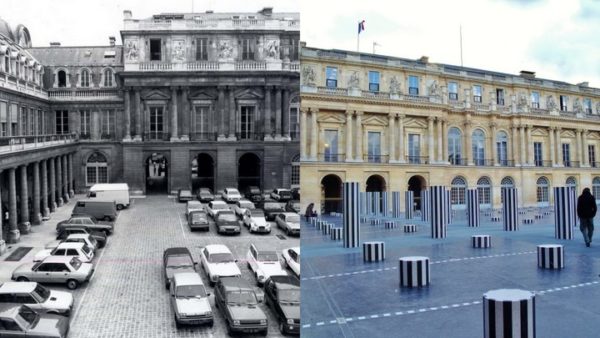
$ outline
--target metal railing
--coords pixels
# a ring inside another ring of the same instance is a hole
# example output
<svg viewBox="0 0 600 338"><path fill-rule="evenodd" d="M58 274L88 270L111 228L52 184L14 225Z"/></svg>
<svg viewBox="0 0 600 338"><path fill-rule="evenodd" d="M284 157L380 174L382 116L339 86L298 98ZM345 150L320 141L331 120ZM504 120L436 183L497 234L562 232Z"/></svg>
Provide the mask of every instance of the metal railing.
<svg viewBox="0 0 600 338"><path fill-rule="evenodd" d="M388 155L378 155L372 154L370 155L363 155L363 160L364 160L370 163L387 163L388 161Z"/></svg>
<svg viewBox="0 0 600 338"><path fill-rule="evenodd" d="M493 165L493 161L490 159L484 159L476 158L474 159L473 160L473 164L476 166L491 166Z"/></svg>
<svg viewBox="0 0 600 338"><path fill-rule="evenodd" d="M448 161L451 165L460 165L462 166L467 165L467 161L466 158L456 158L450 157L449 156Z"/></svg>
<svg viewBox="0 0 600 338"><path fill-rule="evenodd" d="M565 167L580 167L580 161L572 161L568 160L570 161L563 161L564 168Z"/></svg>
<svg viewBox="0 0 600 338"><path fill-rule="evenodd" d="M73 101L74 100L96 100L115 99L119 99L119 91L114 89L104 89L94 90L84 89L86 90L76 89L78 90L72 89L74 90L63 90L49 91L48 96L50 99L57 100Z"/></svg>
<svg viewBox="0 0 600 338"><path fill-rule="evenodd" d="M166 132L144 132L143 135L143 140L146 141L169 141L170 139L170 134Z"/></svg>
<svg viewBox="0 0 600 338"><path fill-rule="evenodd" d="M325 153L321 153L319 154L318 155L318 161L325 162L341 162L345 161L345 154L339 154Z"/></svg>
<svg viewBox="0 0 600 338"><path fill-rule="evenodd" d="M265 133L251 132L246 132L244 133L236 133L235 135L238 140L251 140L262 141L264 138Z"/></svg>
<svg viewBox="0 0 600 338"><path fill-rule="evenodd" d="M428 164L429 162L429 158L426 156L415 156L407 155L406 158L407 163L412 164Z"/></svg>
<svg viewBox="0 0 600 338"><path fill-rule="evenodd" d="M535 160L534 163L535 166L538 167L552 167L552 161L544 160Z"/></svg>

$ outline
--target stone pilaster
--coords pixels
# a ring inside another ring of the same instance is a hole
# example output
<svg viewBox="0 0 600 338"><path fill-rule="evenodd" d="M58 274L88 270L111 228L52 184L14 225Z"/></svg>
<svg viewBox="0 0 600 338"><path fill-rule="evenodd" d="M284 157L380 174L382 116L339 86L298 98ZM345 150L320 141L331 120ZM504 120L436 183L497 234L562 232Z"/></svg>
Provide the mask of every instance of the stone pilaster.
<svg viewBox="0 0 600 338"><path fill-rule="evenodd" d="M142 104L140 96L140 89L135 89L134 93L135 109L135 132L134 141L142 141L142 119L141 106Z"/></svg>
<svg viewBox="0 0 600 338"><path fill-rule="evenodd" d="M188 96L189 88L185 87L186 88L182 88L182 94L181 92L182 98L182 108L181 106L182 114L182 122L180 140L183 141L189 141L190 128L191 122L191 118L190 114L194 111L190 108L190 102L189 104Z"/></svg>
<svg viewBox="0 0 600 338"><path fill-rule="evenodd" d="M221 141L226 139L225 128L226 111L225 106L225 88L223 87L218 87L218 107L220 119L219 118L218 139Z"/></svg>
<svg viewBox="0 0 600 338"><path fill-rule="evenodd" d="M178 100L177 87L171 87L171 101L170 124L170 141L173 142L179 141L178 124L178 106L177 102Z"/></svg>
<svg viewBox="0 0 600 338"><path fill-rule="evenodd" d="M590 167L589 158L589 153L588 149L587 138L588 130L583 129L585 130L582 130L581 141L582 161L581 166L584 167Z"/></svg>
<svg viewBox="0 0 600 338"><path fill-rule="evenodd" d="M271 118L272 113L271 92L271 88L267 86L266 88L265 86L265 111L264 134L265 132L264 139L266 141L271 141L273 140L272 129L272 116Z"/></svg>
<svg viewBox="0 0 600 338"><path fill-rule="evenodd" d="M27 165L23 165L19 167L20 185L20 218L19 229L21 234L29 234L31 225L30 223L30 219L28 195Z"/></svg>
<svg viewBox="0 0 600 338"><path fill-rule="evenodd" d="M291 140L290 136L289 127L290 122L289 119L290 119L289 112L289 91L288 89L284 89L282 93L283 97L282 96L283 104L282 126L283 131L282 132L282 136L284 140Z"/></svg>
<svg viewBox="0 0 600 338"><path fill-rule="evenodd" d="M356 161L358 162L362 162L363 160L363 135L362 120L363 112L356 112Z"/></svg>
<svg viewBox="0 0 600 338"><path fill-rule="evenodd" d="M555 150L555 132L556 128L554 127L550 127L549 130L549 146L550 146L549 150L551 163L552 167L556 167Z"/></svg>
<svg viewBox="0 0 600 338"><path fill-rule="evenodd" d="M435 159L434 154L434 132L435 134L434 126L434 122L435 118L433 116L429 116L428 119L428 131L427 129L428 135L428 158L429 164L430 164L434 163Z"/></svg>
<svg viewBox="0 0 600 338"><path fill-rule="evenodd" d="M229 91L229 105L228 103L229 116L228 141L236 141L237 121L237 114L238 110L235 102L235 98L234 87L229 86Z"/></svg>
<svg viewBox="0 0 600 338"><path fill-rule="evenodd" d="M281 132L282 106L282 91L279 87L275 91L275 139L277 140L281 140L282 130Z"/></svg>
<svg viewBox="0 0 600 338"><path fill-rule="evenodd" d="M388 122L389 144L389 160L388 158L389 163L395 163L397 162L396 155L395 142L396 144L395 136L396 134L395 129L395 114L389 114L388 117Z"/></svg>
<svg viewBox="0 0 600 338"><path fill-rule="evenodd" d="M345 112L346 118L346 131L345 135L346 147L346 158L345 160L349 162L353 161L352 140L353 139L352 134L353 112L349 110Z"/></svg>
<svg viewBox="0 0 600 338"><path fill-rule="evenodd" d="M440 163L444 163L443 154L444 143L445 139L443 135L443 120L439 117L436 119L437 123L437 138L436 136L437 142L437 162Z"/></svg>
<svg viewBox="0 0 600 338"><path fill-rule="evenodd" d="M68 167L68 181L69 181L68 185L69 193L68 191L70 199L74 198L75 193L74 190L73 168L73 153L71 153L67 155Z"/></svg>
<svg viewBox="0 0 600 338"><path fill-rule="evenodd" d="M127 89L123 91L124 99L124 133L123 141L131 141L131 112L130 91Z"/></svg>
<svg viewBox="0 0 600 338"><path fill-rule="evenodd" d="M32 204L33 202L32 210L33 208L33 214L31 218L32 225L37 225L41 224L40 201L40 171L40 162L35 162L32 164L33 172L33 199Z"/></svg>
<svg viewBox="0 0 600 338"><path fill-rule="evenodd" d="M496 144L496 131L497 125L495 122L491 122L493 123L490 123L491 135L491 140L492 160L492 165L497 166L501 165L498 161L497 147Z"/></svg>
<svg viewBox="0 0 600 338"><path fill-rule="evenodd" d="M41 206L42 217L45 221L45 219L49 219L50 213L49 203L48 198L48 170L47 168L48 164L48 160L42 160L41 163L41 201L42 205Z"/></svg>
<svg viewBox="0 0 600 338"><path fill-rule="evenodd" d="M534 156L534 147L532 133L533 126L531 125L527 125L527 138L528 158L528 165L533 166L535 165Z"/></svg>
<svg viewBox="0 0 600 338"><path fill-rule="evenodd" d="M311 137L310 154L310 158L313 162L317 160L317 145L318 139L317 135L318 131L318 125L317 120L318 110L317 110L313 108L311 111Z"/></svg>
<svg viewBox="0 0 600 338"><path fill-rule="evenodd" d="M9 180L9 231L7 241L12 244L19 242L20 238L20 232L18 227L17 212L17 203L16 180L16 168L8 168Z"/></svg>
<svg viewBox="0 0 600 338"><path fill-rule="evenodd" d="M465 144L466 142L465 149L466 147L465 152L467 154L468 164L470 166L474 165L474 159L472 145L472 122L470 121L471 117L470 115L467 115L466 120L464 123L465 131Z"/></svg>
<svg viewBox="0 0 600 338"><path fill-rule="evenodd" d="M64 203L68 203L69 201L69 194L68 173L68 166L67 155L63 155L59 157L61 159L62 163L62 194Z"/></svg>
<svg viewBox="0 0 600 338"><path fill-rule="evenodd" d="M307 122L307 114L305 108L301 108L300 111L300 146L301 160L306 160L307 148L307 130L306 126ZM266 134L265 137L266 139ZM351 136L346 136L349 137Z"/></svg>
<svg viewBox="0 0 600 338"><path fill-rule="evenodd" d="M518 126L514 125L511 127L512 131L512 137L511 141L512 147L512 159L516 167L520 166L518 146Z"/></svg>
<svg viewBox="0 0 600 338"><path fill-rule="evenodd" d="M524 127L523 125L519 127L520 135L520 153L521 163L524 167L525 166L527 162L526 154L526 150L525 131L525 125Z"/></svg>
<svg viewBox="0 0 600 338"><path fill-rule="evenodd" d="M562 155L562 146L561 133L562 129L559 127L557 127L556 132L556 166L559 167L564 167L564 163Z"/></svg>
<svg viewBox="0 0 600 338"><path fill-rule="evenodd" d="M62 174L62 161L60 157L56 157L55 159L56 171L56 189L55 193L57 197L57 204L60 208L64 203L64 201L62 197L62 189L63 185Z"/></svg>
<svg viewBox="0 0 600 338"><path fill-rule="evenodd" d="M405 152L404 139L405 141L404 128L404 121L405 115L401 114L400 113L398 120L398 138L399 142L398 143L399 163L406 163Z"/></svg>
<svg viewBox="0 0 600 338"><path fill-rule="evenodd" d="M49 162L49 171L50 189L49 194L50 198L49 203L50 211L53 212L55 211L57 207L56 196L56 166L55 159L50 157Z"/></svg>

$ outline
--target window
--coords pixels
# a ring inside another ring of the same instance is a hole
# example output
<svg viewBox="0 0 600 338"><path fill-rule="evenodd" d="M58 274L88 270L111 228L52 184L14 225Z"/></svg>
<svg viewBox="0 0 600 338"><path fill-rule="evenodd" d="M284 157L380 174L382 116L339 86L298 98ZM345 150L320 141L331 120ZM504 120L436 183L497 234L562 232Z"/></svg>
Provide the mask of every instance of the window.
<svg viewBox="0 0 600 338"><path fill-rule="evenodd" d="M560 105L561 111L568 111L568 96L562 95L560 95Z"/></svg>
<svg viewBox="0 0 600 338"><path fill-rule="evenodd" d="M85 69L81 71L80 87L89 87L90 85L90 75L89 70Z"/></svg>
<svg viewBox="0 0 600 338"><path fill-rule="evenodd" d="M60 70L57 75L58 79L58 87L66 87L66 77L67 79L66 73L64 70Z"/></svg>
<svg viewBox="0 0 600 338"><path fill-rule="evenodd" d="M568 187L573 188L576 192L577 190L577 182L575 178L571 176L567 178L565 183L566 187Z"/></svg>
<svg viewBox="0 0 600 338"><path fill-rule="evenodd" d="M417 164L421 163L420 150L420 135L418 134L409 134L408 137L408 162L413 164Z"/></svg>
<svg viewBox="0 0 600 338"><path fill-rule="evenodd" d="M325 139L324 142L324 161L329 162L337 162L338 160L337 156L338 156L338 130L325 130L324 135Z"/></svg>
<svg viewBox="0 0 600 338"><path fill-rule="evenodd" d="M13 136L18 136L18 106L16 103L12 103L10 107L10 135Z"/></svg>
<svg viewBox="0 0 600 338"><path fill-rule="evenodd" d="M290 109L289 114L289 125L291 137L293 139L298 139L300 131L299 117L299 113L300 103L298 97L293 97L290 102L289 109Z"/></svg>
<svg viewBox="0 0 600 338"><path fill-rule="evenodd" d="M7 102L1 101L0 102L0 136L3 137L8 136L8 119L9 121L8 112L8 107Z"/></svg>
<svg viewBox="0 0 600 338"><path fill-rule="evenodd" d="M254 115L255 106L240 106L240 139L253 139L254 135Z"/></svg>
<svg viewBox="0 0 600 338"><path fill-rule="evenodd" d="M542 176L542 177L538 178L537 183L537 202L540 203L548 203L549 201L549 196L548 192L549 188L548 189L549 184L547 178Z"/></svg>
<svg viewBox="0 0 600 338"><path fill-rule="evenodd" d="M210 107L205 105L195 105L193 109L194 109L194 131L200 139L209 139L209 134L210 128L209 121Z"/></svg>
<svg viewBox="0 0 600 338"><path fill-rule="evenodd" d="M476 129L473 133L472 138L472 149L474 164L480 166L486 165L485 160L485 136L484 132L480 129Z"/></svg>
<svg viewBox="0 0 600 338"><path fill-rule="evenodd" d="M113 85L113 72L111 69L107 69L105 70L104 71L104 81L103 86L106 87L112 87Z"/></svg>
<svg viewBox="0 0 600 338"><path fill-rule="evenodd" d="M150 107L150 133L149 137L153 140L159 140L163 138L164 125L163 124L163 107L159 107L153 106L155 107Z"/></svg>
<svg viewBox="0 0 600 338"><path fill-rule="evenodd" d="M508 158L507 151L508 147L507 144L508 140L508 136L506 132L502 131L501 131L497 133L496 139L497 159L498 163L502 166L508 166Z"/></svg>
<svg viewBox="0 0 600 338"><path fill-rule="evenodd" d="M590 98L584 98L583 101L583 106L585 113L590 114L592 114L592 102Z"/></svg>
<svg viewBox="0 0 600 338"><path fill-rule="evenodd" d="M599 201L600 199L600 177L594 177L593 181L592 182L592 193L597 201Z"/></svg>
<svg viewBox="0 0 600 338"><path fill-rule="evenodd" d="M36 114L36 110L32 108L30 108L29 111L28 121L29 127L28 131L29 135L36 135L36 128L35 124L37 119Z"/></svg>
<svg viewBox="0 0 600 338"><path fill-rule="evenodd" d="M84 137L89 137L89 136L91 132L91 112L88 110L81 110L80 113L80 132L83 138Z"/></svg>
<svg viewBox="0 0 600 338"><path fill-rule="evenodd" d="M409 95L419 95L419 78L416 76L410 75L409 78Z"/></svg>
<svg viewBox="0 0 600 338"><path fill-rule="evenodd" d="M369 71L368 77L369 75L369 91L372 92L379 92L380 74L379 72L375 71Z"/></svg>
<svg viewBox="0 0 600 338"><path fill-rule="evenodd" d="M242 39L242 60L254 60L254 41L251 39Z"/></svg>
<svg viewBox="0 0 600 338"><path fill-rule="evenodd" d="M103 139L104 138L108 138L112 136L114 136L115 132L116 123L115 116L115 111L113 110L106 110L102 112L101 131Z"/></svg>
<svg viewBox="0 0 600 338"><path fill-rule="evenodd" d="M55 123L56 129L56 134L67 134L69 133L68 112L69 111L63 110L56 110L55 113L56 119Z"/></svg>
<svg viewBox="0 0 600 338"><path fill-rule="evenodd" d="M331 88L336 88L337 86L337 68L335 67L326 67L326 87Z"/></svg>
<svg viewBox="0 0 600 338"><path fill-rule="evenodd" d="M539 104L540 97L539 92L537 92L533 91L532 93L531 91L531 104L532 108L539 108L540 106L540 102Z"/></svg>
<svg viewBox="0 0 600 338"><path fill-rule="evenodd" d="M291 167L291 185L294 186L299 186L300 182L300 155L296 155L292 160Z"/></svg>
<svg viewBox="0 0 600 338"><path fill-rule="evenodd" d="M451 127L448 133L448 160L450 164L457 165L464 165L462 158L462 135L460 130L455 127Z"/></svg>
<svg viewBox="0 0 600 338"><path fill-rule="evenodd" d="M8 56L5 56L4 59L4 71L7 73L11 72L10 71L10 60Z"/></svg>
<svg viewBox="0 0 600 338"><path fill-rule="evenodd" d="M27 108L25 107L21 107L20 122L20 135L23 136L28 134L27 129L28 126L27 121Z"/></svg>
<svg viewBox="0 0 600 338"><path fill-rule="evenodd" d="M99 183L108 183L108 169L106 157L102 154L98 152L93 152L88 158L86 165L86 186L90 186Z"/></svg>
<svg viewBox="0 0 600 338"><path fill-rule="evenodd" d="M196 41L196 59L197 61L208 60L208 39L206 38L198 38Z"/></svg>
<svg viewBox="0 0 600 338"><path fill-rule="evenodd" d="M464 178L460 177L455 177L451 183L451 205L465 205L465 194L467 186Z"/></svg>
<svg viewBox="0 0 600 338"><path fill-rule="evenodd" d="M504 94L504 90L502 89L496 89L496 96L497 104L503 106L505 103Z"/></svg>
<svg viewBox="0 0 600 338"><path fill-rule="evenodd" d="M458 100L458 84L455 82L449 82L448 85L449 100L456 101Z"/></svg>
<svg viewBox="0 0 600 338"><path fill-rule="evenodd" d="M481 103L482 101L482 87L479 85L473 85L473 101L477 103Z"/></svg>
<svg viewBox="0 0 600 338"><path fill-rule="evenodd" d="M37 120L38 118L37 125L37 131L38 135L42 135L46 134L45 127L45 112L41 110L38 109Z"/></svg>
<svg viewBox="0 0 600 338"><path fill-rule="evenodd" d="M161 61L161 54L162 56L161 49L161 39L150 39L150 60L153 61Z"/></svg>
<svg viewBox="0 0 600 338"><path fill-rule="evenodd" d="M491 205L491 184L489 178L485 177L481 177L477 182L477 189L479 193L479 204L488 207L492 206Z"/></svg>
<svg viewBox="0 0 600 338"><path fill-rule="evenodd" d="M570 157L570 144L566 143L563 143L562 146L562 152L563 162L565 167L569 167L571 166Z"/></svg>
<svg viewBox="0 0 600 338"><path fill-rule="evenodd" d="M542 143L540 142L534 142L534 158L535 166L540 167L544 166L543 165L543 154Z"/></svg>
<svg viewBox="0 0 600 338"><path fill-rule="evenodd" d="M377 163L381 163L381 132L368 132L368 161L370 162Z"/></svg>
<svg viewBox="0 0 600 338"><path fill-rule="evenodd" d="M595 160L595 145L588 145L588 156L591 167L597 167L597 164Z"/></svg>

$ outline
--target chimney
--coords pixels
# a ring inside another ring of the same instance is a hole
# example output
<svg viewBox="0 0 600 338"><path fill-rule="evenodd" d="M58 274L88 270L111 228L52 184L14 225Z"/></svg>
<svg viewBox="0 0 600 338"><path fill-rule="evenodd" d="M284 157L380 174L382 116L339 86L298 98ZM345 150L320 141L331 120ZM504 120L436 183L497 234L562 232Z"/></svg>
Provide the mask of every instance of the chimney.
<svg viewBox="0 0 600 338"><path fill-rule="evenodd" d="M418 61L422 63L427 64L429 60L428 56L422 56Z"/></svg>
<svg viewBox="0 0 600 338"><path fill-rule="evenodd" d="M306 47L306 41L300 41L300 47Z"/></svg>
<svg viewBox="0 0 600 338"><path fill-rule="evenodd" d="M521 71L520 72L520 76L527 79L534 79L536 75L536 73L532 71L529 71L523 70Z"/></svg>
<svg viewBox="0 0 600 338"><path fill-rule="evenodd" d="M271 16L273 12L273 8L271 7L264 7L259 13L265 16Z"/></svg>
<svg viewBox="0 0 600 338"><path fill-rule="evenodd" d="M215 12L212 10L208 10L207 9L206 14L212 14Z"/></svg>
<svg viewBox="0 0 600 338"><path fill-rule="evenodd" d="M130 10L125 10L124 9L123 14L125 20L133 18L132 17L132 11Z"/></svg>
<svg viewBox="0 0 600 338"><path fill-rule="evenodd" d="M59 42L50 42L50 46L53 47L60 47L61 45L61 43Z"/></svg>
<svg viewBox="0 0 600 338"><path fill-rule="evenodd" d="M589 87L589 82L587 81L579 83L578 82L577 86L582 87Z"/></svg>
<svg viewBox="0 0 600 338"><path fill-rule="evenodd" d="M109 36L109 42L111 47L114 47L115 46L116 38L113 36Z"/></svg>

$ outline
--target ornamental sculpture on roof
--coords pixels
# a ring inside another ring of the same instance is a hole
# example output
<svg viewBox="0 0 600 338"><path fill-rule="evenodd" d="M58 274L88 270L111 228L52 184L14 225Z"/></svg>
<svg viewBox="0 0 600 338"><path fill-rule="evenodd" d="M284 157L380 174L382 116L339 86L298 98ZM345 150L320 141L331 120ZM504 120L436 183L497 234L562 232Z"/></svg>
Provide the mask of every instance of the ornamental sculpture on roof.
<svg viewBox="0 0 600 338"><path fill-rule="evenodd" d="M549 95L547 98L547 103L546 101L547 109L550 110L555 110L556 108L556 103L554 98L553 95Z"/></svg>
<svg viewBox="0 0 600 338"><path fill-rule="evenodd" d="M400 83L395 75L391 77L390 82L390 86L389 84L390 90L390 94L395 95L401 94L400 93L401 90L400 85L401 87Z"/></svg>
<svg viewBox="0 0 600 338"><path fill-rule="evenodd" d="M358 73L358 71L353 71L353 72L350 76L349 80L348 81L348 88L354 88L358 89L359 87L360 81Z"/></svg>
<svg viewBox="0 0 600 338"><path fill-rule="evenodd" d="M315 84L315 77L316 77L314 69L310 66L305 66L302 70L302 80L305 86L314 86Z"/></svg>

